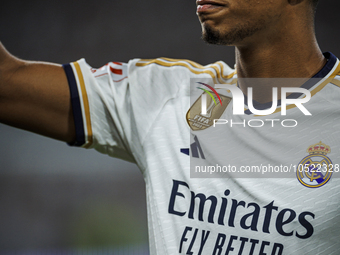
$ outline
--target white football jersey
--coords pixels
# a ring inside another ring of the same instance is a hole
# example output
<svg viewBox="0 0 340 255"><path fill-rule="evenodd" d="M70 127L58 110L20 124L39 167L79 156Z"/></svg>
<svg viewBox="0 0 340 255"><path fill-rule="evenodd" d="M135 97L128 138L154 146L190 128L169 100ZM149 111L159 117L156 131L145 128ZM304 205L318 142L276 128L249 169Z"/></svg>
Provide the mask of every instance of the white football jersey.
<svg viewBox="0 0 340 255"><path fill-rule="evenodd" d="M233 91L219 90L216 94L213 88L214 84L230 84L237 87L237 74L223 62L202 66L190 61L162 58L150 60L135 59L126 64L113 61L98 69L92 69L84 59L64 66L70 86L77 138L74 145L94 149L106 154L136 163L141 170L146 183L150 254L169 255L177 254L208 255L233 254L244 255L339 254L340 246L340 183L339 179L340 149L340 72L339 59L327 52L328 63L311 81L301 86L311 92L311 99L299 107L293 104L287 105L287 115L283 115L280 102L275 112L267 116L253 114L245 102L244 115L233 115ZM203 89L206 95L206 113L201 111ZM305 95L293 93L286 98L302 99ZM255 104L255 109L267 109L268 105ZM310 112L311 116L301 112L303 107Z"/></svg>

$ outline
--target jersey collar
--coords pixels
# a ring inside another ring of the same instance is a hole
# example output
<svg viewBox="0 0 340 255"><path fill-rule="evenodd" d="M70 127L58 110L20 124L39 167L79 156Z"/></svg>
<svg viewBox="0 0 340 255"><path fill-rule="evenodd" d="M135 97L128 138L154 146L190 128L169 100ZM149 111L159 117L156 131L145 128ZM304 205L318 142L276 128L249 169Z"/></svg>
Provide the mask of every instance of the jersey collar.
<svg viewBox="0 0 340 255"><path fill-rule="evenodd" d="M300 87L307 89L311 91L312 96L316 94L316 92L320 91L328 82L329 84L328 78L335 76L338 72L339 66L339 62L336 56L330 52L322 53L327 60L327 61L323 68L316 74L310 79ZM272 102L262 103L256 102L258 101L253 100L253 106L258 110L264 110L269 108L272 106ZM304 95L300 93L293 93L286 97L289 99L295 99ZM246 109L244 114L250 115L252 114L247 105L248 100L246 94L244 100ZM281 104L281 100L278 100L278 108ZM312 93L313 89L318 90ZM338 68L335 67L338 66Z"/></svg>

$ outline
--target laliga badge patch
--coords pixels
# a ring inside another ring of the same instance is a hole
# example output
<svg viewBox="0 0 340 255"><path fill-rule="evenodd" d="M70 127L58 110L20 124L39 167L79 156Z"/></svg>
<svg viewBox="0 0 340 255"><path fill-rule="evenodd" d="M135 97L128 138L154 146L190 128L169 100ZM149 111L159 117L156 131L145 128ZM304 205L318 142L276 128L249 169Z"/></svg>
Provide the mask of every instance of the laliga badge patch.
<svg viewBox="0 0 340 255"><path fill-rule="evenodd" d="M215 93L210 93L204 92L194 103L188 111L186 115L187 121L190 127L194 131L203 130L208 128L212 126L214 122L214 119L218 119L220 118L232 99L233 98L229 97ZM206 107L205 112L204 111L201 103Z"/></svg>
<svg viewBox="0 0 340 255"><path fill-rule="evenodd" d="M326 155L330 153L331 151L330 147L320 141L319 143L310 146L306 151L310 154L303 159L302 159L298 165L297 172L297 178L301 184L307 187L312 188L317 188L322 186L326 184L331 178L334 171L332 161Z"/></svg>

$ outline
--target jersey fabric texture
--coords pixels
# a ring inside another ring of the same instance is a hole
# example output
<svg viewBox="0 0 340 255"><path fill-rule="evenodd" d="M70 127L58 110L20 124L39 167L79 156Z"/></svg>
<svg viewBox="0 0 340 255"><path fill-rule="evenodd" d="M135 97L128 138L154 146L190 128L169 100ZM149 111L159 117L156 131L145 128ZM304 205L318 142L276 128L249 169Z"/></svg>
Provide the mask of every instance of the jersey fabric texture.
<svg viewBox="0 0 340 255"><path fill-rule="evenodd" d="M199 113L187 119L187 114L194 104L190 97L196 93L198 99L202 91L189 85L193 79L212 79L213 83L225 83L237 85L237 73L223 62L202 66L190 61L162 58L149 60L135 59L125 63L111 62L98 69L91 68L83 59L63 66L70 86L77 138L73 145L88 148L93 148L102 153L136 163L142 172L146 184L150 251L151 255L196 254L280 255L303 254L339 254L340 222L340 184L338 170L340 162L340 94L339 59L327 52L327 64L315 77L318 81L305 85L313 97L304 105L313 115L307 117L296 107L287 107L287 117L281 115L280 108L269 116L257 116L246 110L244 115L232 116L232 99L218 118L230 121L225 125L211 126ZM253 166L263 169L283 168L293 173L289 178L264 178L262 173L249 178L232 175L242 170ZM234 167L237 171L225 173L219 178L212 178L206 170L208 165L215 166L215 170L227 165ZM192 178L190 164L198 165L203 178ZM199 130L192 129L191 124L198 125L205 124L207 128ZM320 164L320 168L312 166L311 161ZM222 98L233 97L227 91ZM301 165L304 171L292 171ZM324 165L325 172L317 173ZM217 132L209 133L214 127ZM253 128L260 123L261 127ZM234 120L234 126L229 125Z"/></svg>

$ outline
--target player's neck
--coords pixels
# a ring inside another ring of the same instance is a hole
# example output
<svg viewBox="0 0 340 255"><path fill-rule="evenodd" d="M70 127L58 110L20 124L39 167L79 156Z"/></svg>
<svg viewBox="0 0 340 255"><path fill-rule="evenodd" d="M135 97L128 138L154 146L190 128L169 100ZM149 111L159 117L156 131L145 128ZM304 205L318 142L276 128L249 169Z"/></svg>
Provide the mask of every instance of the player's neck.
<svg viewBox="0 0 340 255"><path fill-rule="evenodd" d="M236 65L237 73L239 78L309 78L314 76L324 66L326 61L315 39L314 33L310 33L306 35L296 37L292 36L288 37L283 36L273 40L259 40L255 43L236 47ZM269 88L267 87L257 89L258 93L254 90L254 100L261 102L266 102L271 101L271 89L274 85ZM241 90L246 94L247 89L247 85L240 83Z"/></svg>
<svg viewBox="0 0 340 255"><path fill-rule="evenodd" d="M238 76L242 78L307 78L312 77L315 73L321 69L324 64L324 58L313 33L313 35L302 36L299 38L295 38L292 36L284 38L257 40L256 42L236 47L236 65Z"/></svg>

